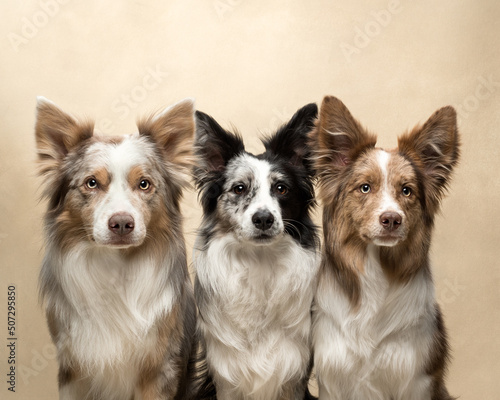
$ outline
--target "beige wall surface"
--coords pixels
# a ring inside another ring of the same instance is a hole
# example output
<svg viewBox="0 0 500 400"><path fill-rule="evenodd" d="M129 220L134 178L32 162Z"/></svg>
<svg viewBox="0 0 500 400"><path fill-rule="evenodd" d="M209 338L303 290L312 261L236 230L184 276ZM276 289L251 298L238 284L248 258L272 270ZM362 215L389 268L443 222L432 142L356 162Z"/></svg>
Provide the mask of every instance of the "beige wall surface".
<svg viewBox="0 0 500 400"><path fill-rule="evenodd" d="M260 137L288 119L296 109L310 102L320 102L326 93L341 98L357 118L378 135L381 147L395 147L397 135L428 118L435 109L450 104L457 108L463 145L462 158L437 222L431 254L438 301L442 305L454 355L447 378L451 393L464 399L499 399L500 394L500 230L499 137L500 115L500 4L497 0L432 1L384 0L326 1L202 0L164 1L40 0L3 0L0 6L0 389L0 399L53 399L57 397L55 354L37 298L37 276L43 252L42 217L46 204L38 201L40 180L36 177L34 136L35 96L45 95L71 114L95 118L97 130L105 134L117 135L134 131L136 118L186 97L194 97L198 108L215 116L223 125L239 127L251 151L261 151ZM8 355L7 286L16 285L17 382L15 394L7 391ZM190 252L200 218L200 210L193 191L187 191L184 204L186 241Z"/></svg>

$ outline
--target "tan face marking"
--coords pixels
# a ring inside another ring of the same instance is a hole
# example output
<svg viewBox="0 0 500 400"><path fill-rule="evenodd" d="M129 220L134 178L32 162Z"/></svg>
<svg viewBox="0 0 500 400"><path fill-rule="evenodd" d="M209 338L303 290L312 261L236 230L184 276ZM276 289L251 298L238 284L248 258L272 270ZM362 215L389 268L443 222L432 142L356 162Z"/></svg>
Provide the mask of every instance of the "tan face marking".
<svg viewBox="0 0 500 400"><path fill-rule="evenodd" d="M100 168L94 172L89 176L94 177L97 182L98 188L101 190L106 191L109 185L111 179L109 174L107 170L104 168Z"/></svg>

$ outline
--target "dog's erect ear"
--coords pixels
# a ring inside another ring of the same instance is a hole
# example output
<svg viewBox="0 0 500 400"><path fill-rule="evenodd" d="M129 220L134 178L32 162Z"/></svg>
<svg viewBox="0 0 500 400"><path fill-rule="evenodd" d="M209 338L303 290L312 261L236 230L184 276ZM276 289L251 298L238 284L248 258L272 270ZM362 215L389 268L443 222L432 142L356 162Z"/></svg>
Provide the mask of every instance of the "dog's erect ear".
<svg viewBox="0 0 500 400"><path fill-rule="evenodd" d="M304 165L308 171L310 175L314 175L314 170L310 161L310 150L308 144L308 134L314 126L314 122L317 116L318 109L316 104L311 103L298 110L292 117L289 122L284 125L272 136L263 140L264 145L267 151L285 158L294 165Z"/></svg>
<svg viewBox="0 0 500 400"><path fill-rule="evenodd" d="M210 172L223 171L228 161L237 154L244 152L244 145L242 139L238 134L234 134L225 130L210 116L200 111L196 111L196 130L195 151L198 161L198 167L202 169L205 173Z"/></svg>
<svg viewBox="0 0 500 400"><path fill-rule="evenodd" d="M398 150L403 154L411 159L424 175L426 186L429 190L429 195L437 202L440 200L447 187L453 168L458 162L460 150L460 143L457 125L457 116L453 107L447 106L436 111L422 126L418 126L408 133L398 138Z"/></svg>
<svg viewBox="0 0 500 400"><path fill-rule="evenodd" d="M375 147L376 137L368 133L352 115L342 101L332 96L326 96L323 100L315 126L309 134L310 144L313 153L312 157L319 181L320 187L320 195L323 199L332 198L338 185L338 177L344 170L363 150Z"/></svg>
<svg viewBox="0 0 500 400"><path fill-rule="evenodd" d="M79 143L92 137L93 133L93 123L88 121L81 123L68 114L64 112L52 102L43 97L37 97L37 109L35 131L37 151L40 164L39 171L40 175L49 175L58 169L62 161L71 150Z"/></svg>
<svg viewBox="0 0 500 400"><path fill-rule="evenodd" d="M350 163L355 156L363 149L369 147L373 147L376 142L375 136L369 134L351 114L345 105L338 99L332 96L326 96L323 100L315 128L310 135L317 151L324 155L329 155L323 160L327 162L322 167L329 168L333 166L344 166Z"/></svg>
<svg viewBox="0 0 500 400"><path fill-rule="evenodd" d="M179 172L182 172L187 181L193 163L192 150L195 129L194 112L194 101L191 99L185 99L167 108L160 113L143 119L138 122L138 130L141 135L148 137L154 141L162 153L166 161L173 164L180 168Z"/></svg>

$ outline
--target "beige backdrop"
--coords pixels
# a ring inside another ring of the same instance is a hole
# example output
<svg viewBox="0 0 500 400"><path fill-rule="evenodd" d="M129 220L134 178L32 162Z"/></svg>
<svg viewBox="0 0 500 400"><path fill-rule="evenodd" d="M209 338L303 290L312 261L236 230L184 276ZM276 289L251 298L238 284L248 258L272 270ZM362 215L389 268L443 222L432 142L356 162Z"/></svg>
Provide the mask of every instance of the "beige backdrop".
<svg viewBox="0 0 500 400"><path fill-rule="evenodd" d="M463 145L463 156L435 229L432 256L437 293L449 330L453 354L448 380L450 392L464 399L498 399L500 391L499 344L500 329L499 216L500 187L497 172L500 167L499 146L500 53L499 38L500 3L496 0L440 1L335 1L193 0L175 1L29 0L25 1L3 0L0 9L0 143L0 399L56 399L56 362L43 315L37 303L37 276L42 254L41 220L45 205L37 201L40 191L35 172L34 121L35 96L43 94L73 114L95 117L97 129L108 135L134 132L136 117L186 97L195 97L198 108L215 116L225 127L232 123L240 129L251 151L261 151L259 135L270 131L290 117L295 110L309 102L319 102L326 93L341 98L361 122L380 135L380 146L394 147L397 134L426 119L436 109L450 103L458 108ZM7 392L7 285L17 286L17 385L15 394ZM201 216L193 190L185 194L186 238L190 249Z"/></svg>

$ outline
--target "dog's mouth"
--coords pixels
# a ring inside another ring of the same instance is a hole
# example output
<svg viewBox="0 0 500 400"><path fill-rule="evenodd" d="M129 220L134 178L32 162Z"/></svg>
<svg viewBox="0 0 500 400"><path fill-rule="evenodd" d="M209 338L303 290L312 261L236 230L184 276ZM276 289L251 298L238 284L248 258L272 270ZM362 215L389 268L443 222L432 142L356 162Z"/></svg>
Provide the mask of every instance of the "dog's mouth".
<svg viewBox="0 0 500 400"><path fill-rule="evenodd" d="M404 239L400 234L390 233L383 233L385 234L378 235L373 238L372 241L375 245L380 246L384 246L391 247L396 245Z"/></svg>
<svg viewBox="0 0 500 400"><path fill-rule="evenodd" d="M273 242L277 235L265 234L259 234L254 236L250 239L255 243L261 245L265 245L270 243Z"/></svg>
<svg viewBox="0 0 500 400"><path fill-rule="evenodd" d="M143 240L129 238L123 237L114 237L104 241L94 239L95 243L101 246L116 249L123 249L127 248L140 246L143 242Z"/></svg>
<svg viewBox="0 0 500 400"><path fill-rule="evenodd" d="M138 244L140 243L128 242L120 242L116 243L110 243L106 244L107 247L120 249L132 247L140 245Z"/></svg>
<svg viewBox="0 0 500 400"><path fill-rule="evenodd" d="M264 234L260 234L262 235L254 236L254 240L259 241L266 241L271 240L274 236Z"/></svg>

